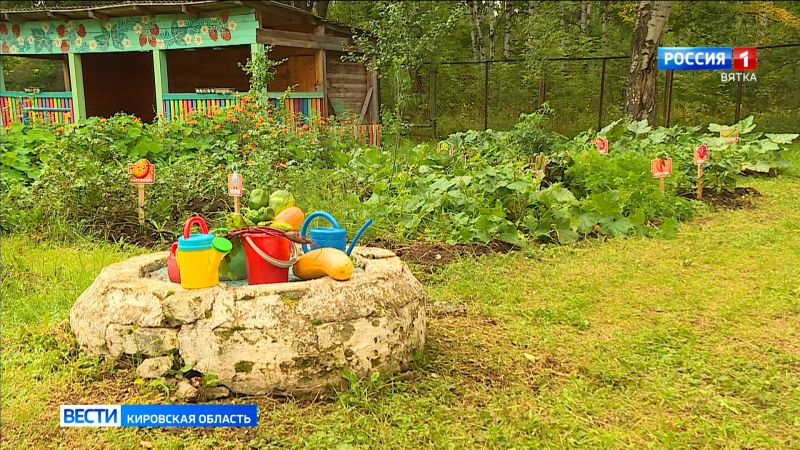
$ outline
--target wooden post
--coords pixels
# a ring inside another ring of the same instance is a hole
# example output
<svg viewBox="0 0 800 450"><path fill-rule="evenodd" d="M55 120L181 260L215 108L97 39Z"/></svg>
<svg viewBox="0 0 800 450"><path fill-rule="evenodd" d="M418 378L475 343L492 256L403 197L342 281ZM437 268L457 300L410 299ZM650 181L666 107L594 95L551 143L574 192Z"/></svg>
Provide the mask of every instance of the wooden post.
<svg viewBox="0 0 800 450"><path fill-rule="evenodd" d="M70 82L73 104L73 109L74 113L73 122L77 121L81 119L85 119L87 115L86 108L81 59L81 55L76 53L68 53L67 55L69 67Z"/></svg>
<svg viewBox="0 0 800 450"><path fill-rule="evenodd" d="M326 118L327 92L327 51L324 49L319 49L315 51L315 64L317 83L319 87L319 91L323 93L322 110L320 113L321 118ZM314 34L320 36L325 36L325 25L319 25L314 28Z"/></svg>
<svg viewBox="0 0 800 450"><path fill-rule="evenodd" d="M145 217L144 207L145 195L145 189L143 184L137 184L138 196L138 207L139 221L140 225L144 225Z"/></svg>
<svg viewBox="0 0 800 450"><path fill-rule="evenodd" d="M240 197L236 196L238 197L234 197L234 208L236 214L240 213Z"/></svg>
<svg viewBox="0 0 800 450"><path fill-rule="evenodd" d="M542 69L542 77L540 81L538 96L538 103L537 108L541 106L546 100L546 92L547 82L546 75L544 71L544 66Z"/></svg>
<svg viewBox="0 0 800 450"><path fill-rule="evenodd" d="M4 72L3 68L2 57L0 57L0 91L5 91L5 87Z"/></svg>
<svg viewBox="0 0 800 450"><path fill-rule="evenodd" d="M166 52L160 49L156 48L152 51L155 82L156 109L158 116L164 116L164 94L168 93L168 72L166 56Z"/></svg>
<svg viewBox="0 0 800 450"><path fill-rule="evenodd" d="M62 74L64 83L65 91L71 91L70 82L69 65L67 60L65 56L63 60L62 58Z"/></svg>
<svg viewBox="0 0 800 450"><path fill-rule="evenodd" d="M702 199L703 191L703 182L702 178L703 174L703 168L702 164L698 164L697 167L697 188L696 195L697 199Z"/></svg>
<svg viewBox="0 0 800 450"><path fill-rule="evenodd" d="M432 124L432 133L434 138L438 137L437 136L437 121L436 100L436 96L437 70L435 66L431 66L431 95L429 108L431 124Z"/></svg>
<svg viewBox="0 0 800 450"><path fill-rule="evenodd" d="M604 107L604 99L605 81L606 67L607 59L603 58L602 61L600 81L599 105L597 130L602 130Z"/></svg>
<svg viewBox="0 0 800 450"><path fill-rule="evenodd" d="M742 95L743 91L743 81L741 78L738 83L736 99L735 117L735 121L737 124L740 120L741 104Z"/></svg>
<svg viewBox="0 0 800 450"><path fill-rule="evenodd" d="M659 180L659 190L662 197L665 196L665 179L664 177L660 177Z"/></svg>
<svg viewBox="0 0 800 450"><path fill-rule="evenodd" d="M671 97L673 81L673 70L667 70L665 76L664 101L663 100L664 116L664 126L669 127L671 112Z"/></svg>
<svg viewBox="0 0 800 450"><path fill-rule="evenodd" d="M488 60L484 62L484 130L488 130L488 119L489 111L488 113L489 103L489 64Z"/></svg>

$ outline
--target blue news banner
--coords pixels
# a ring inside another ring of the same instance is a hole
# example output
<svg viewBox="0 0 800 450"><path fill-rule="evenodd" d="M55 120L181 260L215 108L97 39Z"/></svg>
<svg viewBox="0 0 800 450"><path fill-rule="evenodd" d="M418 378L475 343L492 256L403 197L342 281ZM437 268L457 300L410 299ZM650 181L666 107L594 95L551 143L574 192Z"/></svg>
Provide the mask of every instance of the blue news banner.
<svg viewBox="0 0 800 450"><path fill-rule="evenodd" d="M732 70L733 64L733 49L729 47L658 47L658 70Z"/></svg>
<svg viewBox="0 0 800 450"><path fill-rule="evenodd" d="M60 426L65 427L256 427L258 418L257 405L211 404L204 405L60 405Z"/></svg>

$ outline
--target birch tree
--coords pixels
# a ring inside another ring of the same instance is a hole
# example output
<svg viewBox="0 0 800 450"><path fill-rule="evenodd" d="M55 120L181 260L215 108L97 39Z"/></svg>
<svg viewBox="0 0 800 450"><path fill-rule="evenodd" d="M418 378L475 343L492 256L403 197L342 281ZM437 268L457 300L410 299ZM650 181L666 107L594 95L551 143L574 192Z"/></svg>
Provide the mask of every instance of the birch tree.
<svg viewBox="0 0 800 450"><path fill-rule="evenodd" d="M505 59L510 59L510 44L512 32L512 23L513 9L512 0L504 0L504 28L503 51L503 55Z"/></svg>
<svg viewBox="0 0 800 450"><path fill-rule="evenodd" d="M633 120L647 119L648 123L654 124L656 115L657 79L657 48L662 42L667 26L673 1L644 0L639 3L633 33L631 47L631 58L626 95L625 114Z"/></svg>

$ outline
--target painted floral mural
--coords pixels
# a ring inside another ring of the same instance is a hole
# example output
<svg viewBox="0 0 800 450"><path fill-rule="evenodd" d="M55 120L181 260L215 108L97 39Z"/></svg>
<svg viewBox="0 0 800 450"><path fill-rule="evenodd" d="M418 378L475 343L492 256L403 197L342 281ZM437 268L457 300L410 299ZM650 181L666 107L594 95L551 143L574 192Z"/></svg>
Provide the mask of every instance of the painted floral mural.
<svg viewBox="0 0 800 450"><path fill-rule="evenodd" d="M3 54L46 54L74 52L78 53L149 50L153 48L172 49L242 44L255 42L255 17L251 12L233 15L226 12L216 16L204 17L160 16L141 16L113 18L108 21L86 20L76 20L64 22L34 22L18 23L0 22L0 49Z"/></svg>

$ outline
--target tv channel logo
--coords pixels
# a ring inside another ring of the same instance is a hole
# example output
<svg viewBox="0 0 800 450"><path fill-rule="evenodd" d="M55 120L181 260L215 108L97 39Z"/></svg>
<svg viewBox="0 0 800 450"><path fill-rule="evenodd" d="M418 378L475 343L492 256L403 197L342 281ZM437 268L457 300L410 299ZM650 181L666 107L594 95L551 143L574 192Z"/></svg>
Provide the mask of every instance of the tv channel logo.
<svg viewBox="0 0 800 450"><path fill-rule="evenodd" d="M257 405L228 404L172 405L60 405L60 426L65 427L256 427L258 422L258 414Z"/></svg>
<svg viewBox="0 0 800 450"><path fill-rule="evenodd" d="M117 427L121 426L121 405L60 405L60 426L65 427Z"/></svg>
<svg viewBox="0 0 800 450"><path fill-rule="evenodd" d="M756 70L757 64L756 48L749 47L658 47L658 69L663 70L724 70L749 71Z"/></svg>

